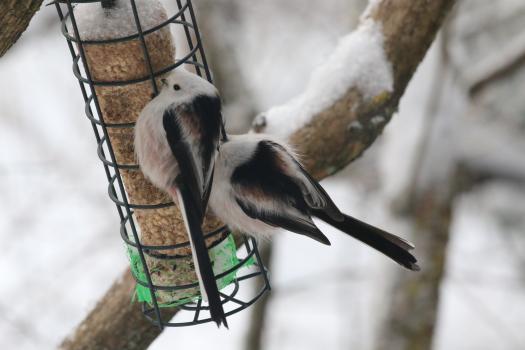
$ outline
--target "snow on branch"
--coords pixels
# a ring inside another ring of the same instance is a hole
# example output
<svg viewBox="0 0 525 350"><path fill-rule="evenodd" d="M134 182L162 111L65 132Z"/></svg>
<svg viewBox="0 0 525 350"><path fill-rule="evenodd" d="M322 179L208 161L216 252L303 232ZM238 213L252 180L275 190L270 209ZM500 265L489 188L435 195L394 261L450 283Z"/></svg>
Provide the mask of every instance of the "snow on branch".
<svg viewBox="0 0 525 350"><path fill-rule="evenodd" d="M383 37L380 24L367 17L357 30L340 39L338 46L329 58L313 72L305 91L287 104L270 109L264 116L265 120L260 122L266 123L266 132L286 138L309 122L316 115L336 103L349 89L356 88L365 100L370 100L382 93L391 93L393 88L393 79L391 66L387 59L383 49Z"/></svg>
<svg viewBox="0 0 525 350"><path fill-rule="evenodd" d="M325 63L313 72L309 84L303 93L285 105L273 108L255 119L254 131L272 133L288 138L303 156L303 162L318 179L334 173L357 157L374 142L395 111L409 81L433 40L446 14L455 2L454 0L437 0L424 3L410 0L372 0L361 19L361 23L356 31L342 38L337 48Z"/></svg>

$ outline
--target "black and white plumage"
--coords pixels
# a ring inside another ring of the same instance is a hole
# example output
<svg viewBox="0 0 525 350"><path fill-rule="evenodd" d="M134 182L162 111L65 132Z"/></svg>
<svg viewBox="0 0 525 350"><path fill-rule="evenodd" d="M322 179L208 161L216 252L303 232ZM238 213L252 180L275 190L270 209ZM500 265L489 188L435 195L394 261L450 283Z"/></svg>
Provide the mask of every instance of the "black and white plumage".
<svg viewBox="0 0 525 350"><path fill-rule="evenodd" d="M227 323L205 243L201 226L203 221L212 182L214 164L222 130L221 100L217 90L212 84L196 75L178 68L163 79L160 93L148 103L139 116L135 129L135 152L142 172L153 184L167 192L179 206L190 238L191 247L202 296L209 303L211 317L219 326L222 322L227 328Z"/></svg>
<svg viewBox="0 0 525 350"><path fill-rule="evenodd" d="M292 149L285 143L263 134L229 136L229 140L222 144L216 161L214 181L210 198L210 205L214 213L232 229L256 236L269 237L277 233L282 228L311 238L330 246L328 238L319 230L311 218L316 217L374 248L408 269L419 270L416 259L409 251L415 248L412 244L394 235L360 221L341 212L318 182L309 175L296 158Z"/></svg>

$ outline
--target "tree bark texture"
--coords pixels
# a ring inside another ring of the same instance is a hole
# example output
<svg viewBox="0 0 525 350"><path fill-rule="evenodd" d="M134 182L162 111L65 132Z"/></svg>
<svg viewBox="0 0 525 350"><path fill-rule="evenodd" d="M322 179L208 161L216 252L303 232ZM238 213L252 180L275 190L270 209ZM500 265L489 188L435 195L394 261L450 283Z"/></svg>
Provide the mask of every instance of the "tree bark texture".
<svg viewBox="0 0 525 350"><path fill-rule="evenodd" d="M434 38L446 13L454 3L454 0L436 0L429 2L424 2L409 0L383 0L370 15L383 25L386 52L394 70L395 82L395 91L390 95L365 103L359 94L354 90L348 91L346 95L332 106L316 116L312 122L296 132L290 139L304 156L305 164L317 179L324 178L342 168L362 153L366 148L372 144L395 110L407 84ZM97 306L79 326L73 335L62 344L62 349L146 349L160 332L156 327L147 324L138 306L130 303L130 297L134 284L127 270L120 281L114 284ZM358 131L349 133L347 127L353 120L360 120L365 127ZM378 126L371 122L372 117L381 114L386 117L385 124Z"/></svg>
<svg viewBox="0 0 525 350"><path fill-rule="evenodd" d="M26 29L30 21L42 4L42 0L5 0L0 2L0 57L2 57L7 51L18 39Z"/></svg>
<svg viewBox="0 0 525 350"><path fill-rule="evenodd" d="M408 83L432 42L446 15L456 1L452 0L436 0L423 2L410 0L382 0L368 15L382 25L384 40L384 49L387 57L393 68L394 82L394 93L384 94L369 101L364 100L356 88L351 88L344 96L331 106L316 115L309 124L295 132L289 140L298 150L306 166L315 177L323 178L336 172L361 155L363 151L375 141L398 107L399 101L405 90ZM359 121L363 128L356 129L349 127L355 121ZM383 116L384 122L378 124L372 121L377 116Z"/></svg>
<svg viewBox="0 0 525 350"><path fill-rule="evenodd" d="M144 316L138 304L131 300L135 287L135 281L129 269L113 284L105 295L71 336L65 339L59 349L84 350L91 349L95 350L146 349L160 333L159 328L152 325ZM175 314L178 309L162 309L166 318Z"/></svg>

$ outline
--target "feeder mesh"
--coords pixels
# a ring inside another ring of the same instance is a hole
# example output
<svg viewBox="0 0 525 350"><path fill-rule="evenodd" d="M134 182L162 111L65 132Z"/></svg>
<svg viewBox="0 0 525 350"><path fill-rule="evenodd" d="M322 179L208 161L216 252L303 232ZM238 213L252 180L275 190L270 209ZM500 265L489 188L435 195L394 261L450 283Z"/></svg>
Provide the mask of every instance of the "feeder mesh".
<svg viewBox="0 0 525 350"><path fill-rule="evenodd" d="M125 42L84 44L85 55L92 80L100 82L123 81L142 78L150 74L139 37ZM102 114L102 119L106 124L127 123L135 122L144 106L150 101L153 91L150 80L138 83L119 86L96 86L95 89ZM75 13L82 40L107 39L135 32L136 28L129 29L130 22L134 25L128 2L126 6L118 6L113 9L101 9L100 3L80 4L75 7ZM140 228L141 244L146 245L172 245L187 242L188 238L180 212L175 206L157 209L135 209L135 216ZM153 285L181 285L193 283L197 279L194 269L191 255L178 261L177 273L173 273L173 265L170 261L146 255L146 261L151 273ZM152 205L172 202L171 198L151 184L138 169L119 169L130 204ZM153 70L158 71L175 62L175 49L169 27L167 26L144 36ZM108 127L108 134L118 165L129 165L136 164L133 143L134 128L118 127ZM143 30L166 21L168 17L162 5L157 1L136 0L140 20L145 24ZM220 227L221 223L213 217L208 217L203 228L205 232L212 231ZM171 292L158 291L157 295L161 303L174 302L173 297L179 297ZM178 255L188 255L192 253L189 247L173 250L164 250L163 254ZM199 288L186 290L186 299L199 295ZM130 253L132 262L136 261L134 253ZM139 295L144 295L143 291L139 286ZM208 239L207 244L212 244L214 239ZM157 82L162 78L158 77Z"/></svg>

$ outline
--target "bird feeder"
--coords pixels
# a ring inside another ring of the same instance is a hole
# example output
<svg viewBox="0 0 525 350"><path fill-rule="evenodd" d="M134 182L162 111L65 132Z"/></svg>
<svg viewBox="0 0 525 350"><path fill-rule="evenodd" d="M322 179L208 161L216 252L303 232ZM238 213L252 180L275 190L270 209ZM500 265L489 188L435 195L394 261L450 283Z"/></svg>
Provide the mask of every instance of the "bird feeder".
<svg viewBox="0 0 525 350"><path fill-rule="evenodd" d="M161 328L167 326L178 327L210 322L209 308L201 298L187 234L180 213L168 195L153 186L144 176L136 163L133 146L134 124L144 106L158 93L159 82L162 77L180 65L212 82L191 1L176 0L174 13L169 15L158 0L108 0L104 1L84 0L59 0L54 3L61 22L61 29L73 58L73 73L78 80L85 103L85 112L94 132L97 143L97 151L107 177L109 198L115 203L120 220L120 234L125 244L136 286L135 298L142 303L142 311L146 317ZM222 302L227 316L243 310L259 299L270 287L265 269L253 238L235 236L209 212L203 228ZM180 322L163 317L162 309L174 307L186 310ZM239 293L247 281L261 279L260 288L247 297L247 292ZM186 39L175 43L172 33L178 31Z"/></svg>

